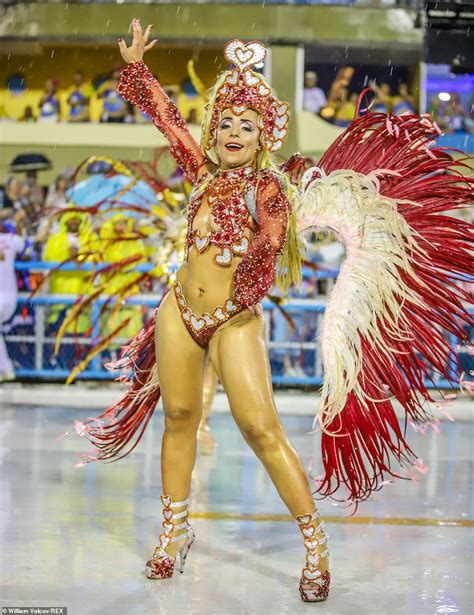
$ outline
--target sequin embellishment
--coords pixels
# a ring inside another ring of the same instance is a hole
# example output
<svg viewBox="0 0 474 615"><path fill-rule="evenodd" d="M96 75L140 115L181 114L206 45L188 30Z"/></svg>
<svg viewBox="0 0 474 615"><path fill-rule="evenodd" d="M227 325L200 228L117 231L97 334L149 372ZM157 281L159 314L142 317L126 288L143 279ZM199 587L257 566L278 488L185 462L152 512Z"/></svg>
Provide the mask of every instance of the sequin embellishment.
<svg viewBox="0 0 474 615"><path fill-rule="evenodd" d="M193 312L189 306L183 292L182 286L178 281L174 281L173 288L180 312L183 320L186 326L191 328L197 334L202 334L203 330L214 328L218 325L226 321L234 315L242 310L242 306L232 299L228 299L224 305L219 305L214 309L212 314L205 312L200 315Z"/></svg>

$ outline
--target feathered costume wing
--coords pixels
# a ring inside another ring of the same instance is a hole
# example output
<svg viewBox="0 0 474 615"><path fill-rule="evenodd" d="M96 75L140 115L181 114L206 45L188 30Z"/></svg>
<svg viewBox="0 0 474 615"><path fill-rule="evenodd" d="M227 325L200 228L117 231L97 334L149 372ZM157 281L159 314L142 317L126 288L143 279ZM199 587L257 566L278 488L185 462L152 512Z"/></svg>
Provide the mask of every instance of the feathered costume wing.
<svg viewBox="0 0 474 615"><path fill-rule="evenodd" d="M417 426L434 420L426 402L433 401L425 385L435 371L450 380L455 357L444 334L465 338L463 324L471 320L464 304L470 298L456 283L469 272L471 225L447 213L471 203L473 180L462 176L466 161L455 161L447 151L432 146L439 132L429 118L415 115L395 117L373 113L358 119L334 142L317 165L304 174L301 198L294 213L300 234L316 227L335 231L346 244L347 256L328 303L321 334L325 378L317 417L322 429L322 458L325 471L317 490L321 497L334 496L341 486L348 490L340 498L359 503L380 487L387 475L397 476L391 460L407 465L418 460L405 439L408 420ZM98 417L75 423L76 430L98 448L98 456L85 455L79 466L95 460L116 461L129 454L138 444L161 396L154 359L154 319L122 350L121 359L114 367L122 368L128 390L122 399ZM400 427L394 408L394 400L402 406L406 418L404 428Z"/></svg>
<svg viewBox="0 0 474 615"><path fill-rule="evenodd" d="M296 212L298 232L316 228L334 231L346 245L346 258L328 302L320 333L324 373L321 401L315 422L319 422L322 432L322 458L324 470L316 491L323 497L332 496L343 486L347 488L341 499L357 503L379 488L387 475L399 476L391 465L393 459L404 465L418 462L406 439L407 422L419 426L435 419L426 403L433 400L425 385L435 373L451 380L456 357L446 338L448 334L465 339L463 324L472 321L463 303L471 300L457 282L471 272L470 244L472 225L448 213L473 201L473 180L461 175L467 160L456 160L442 148L431 147L440 130L428 117L414 115L392 116L372 112L356 120L328 149L317 166L309 169L303 177L301 199ZM394 408L395 401L402 406L406 425L400 427Z"/></svg>

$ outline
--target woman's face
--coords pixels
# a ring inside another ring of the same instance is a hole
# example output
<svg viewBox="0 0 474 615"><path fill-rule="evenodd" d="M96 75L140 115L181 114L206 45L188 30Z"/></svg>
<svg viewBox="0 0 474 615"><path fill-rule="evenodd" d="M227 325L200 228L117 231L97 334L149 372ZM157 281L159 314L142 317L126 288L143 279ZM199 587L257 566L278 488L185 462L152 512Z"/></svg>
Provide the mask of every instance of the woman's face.
<svg viewBox="0 0 474 615"><path fill-rule="evenodd" d="M256 152L259 147L259 140L260 130L257 125L258 113L252 109L248 109L240 115L235 115L231 109L225 109L222 113L217 132L217 144L216 148L220 166L223 169L232 169L248 165L254 160Z"/></svg>

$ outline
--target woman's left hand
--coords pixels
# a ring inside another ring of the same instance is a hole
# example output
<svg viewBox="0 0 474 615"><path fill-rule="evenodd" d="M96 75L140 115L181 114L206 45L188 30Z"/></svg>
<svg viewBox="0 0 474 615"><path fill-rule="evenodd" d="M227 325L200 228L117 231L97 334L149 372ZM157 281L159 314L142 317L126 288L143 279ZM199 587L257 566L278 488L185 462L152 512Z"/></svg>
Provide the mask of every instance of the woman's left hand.
<svg viewBox="0 0 474 615"><path fill-rule="evenodd" d="M263 309L261 304L259 303L252 306L248 306L249 311L253 314L258 317L261 317L263 313Z"/></svg>

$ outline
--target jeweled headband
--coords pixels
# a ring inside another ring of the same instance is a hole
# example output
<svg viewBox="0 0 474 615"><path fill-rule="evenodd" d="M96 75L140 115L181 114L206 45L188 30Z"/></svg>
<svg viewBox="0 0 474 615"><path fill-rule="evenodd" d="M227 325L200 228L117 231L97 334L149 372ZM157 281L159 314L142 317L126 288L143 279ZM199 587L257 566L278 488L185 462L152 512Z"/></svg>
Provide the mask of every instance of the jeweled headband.
<svg viewBox="0 0 474 615"><path fill-rule="evenodd" d="M261 63L266 55L266 48L261 42L253 41L246 44L241 40L233 39L225 46L225 57L235 67L228 72L224 81L217 91L210 122L209 135L209 140L206 146L208 150L215 146L217 141L217 129L222 111L228 107L237 115L241 115L246 109L251 108L259 112L259 127L262 131L261 142L266 149L273 152L277 151L282 147L288 132L289 113L287 103L279 101L273 94L271 89L262 75L252 70L255 65Z"/></svg>

